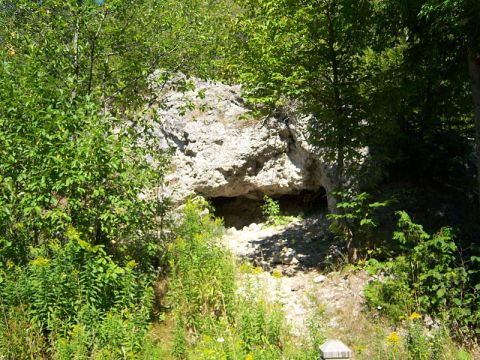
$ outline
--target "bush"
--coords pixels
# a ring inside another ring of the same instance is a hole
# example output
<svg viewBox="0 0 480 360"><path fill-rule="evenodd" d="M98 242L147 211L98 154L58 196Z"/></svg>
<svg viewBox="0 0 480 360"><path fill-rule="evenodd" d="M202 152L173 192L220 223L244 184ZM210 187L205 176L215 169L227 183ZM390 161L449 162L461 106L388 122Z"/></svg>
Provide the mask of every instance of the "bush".
<svg viewBox="0 0 480 360"><path fill-rule="evenodd" d="M406 283L393 278L390 278L383 281L375 281L367 285L364 290L364 295L369 306L377 311L385 314L395 321L399 321L403 317L413 311L415 307L410 287Z"/></svg>
<svg viewBox="0 0 480 360"><path fill-rule="evenodd" d="M207 213L201 214L207 203L190 201L185 206L182 224L177 230L178 237L170 249L170 261L171 273L170 290L168 295L169 301L174 310L177 328L175 334L175 355L182 356L186 350L186 334L189 332L197 335L203 332L213 322L231 313L235 288L235 271L233 259L220 245L217 240L221 232L221 221L213 219L211 215Z"/></svg>
<svg viewBox="0 0 480 360"><path fill-rule="evenodd" d="M136 73L144 86L135 81L126 83L125 74L133 80L132 73L93 66L112 44L119 50L117 60L109 62L110 66L132 70L118 46L125 41L138 48L140 38L119 38L115 32L138 22L121 23L123 17L138 10L139 6L120 1L107 10L94 2L58 1L43 2L18 1L0 12L0 23L8 25L0 28L0 38L10 43L11 53L0 52L0 178L0 303L2 307L0 352L9 358L52 356L62 359L79 358L132 358L141 352L151 312L153 270L161 264L165 247L165 238L158 227L168 208L163 201L153 201L146 190L160 186L167 157L147 145L149 129L141 116L130 116L136 104L143 103L146 77ZM67 26L75 13L77 36L72 37L72 27ZM127 98L119 95L117 86L133 90ZM76 66L72 66L72 51L75 47ZM107 30L91 38L89 32ZM138 34L144 34L145 29L136 28ZM98 27L102 17L104 27ZM88 58L92 67L85 66Z"/></svg>
<svg viewBox="0 0 480 360"><path fill-rule="evenodd" d="M330 232L345 246L348 254L348 261L355 262L365 257L368 251L373 250L378 243L377 239L378 235L375 231L379 225L377 217L378 210L387 206L390 201L378 202L369 202L370 195L364 192L357 194L350 192L342 191L344 192L335 192L332 194L340 200L336 205L336 213L326 215L332 221L329 227Z"/></svg>
<svg viewBox="0 0 480 360"><path fill-rule="evenodd" d="M458 349L453 343L446 330L444 328L428 329L423 322L420 315L414 312L409 317L405 319L403 328L397 331L392 331L385 337L383 352L381 359L386 359L397 360L401 359L418 360L439 360L462 359L462 353L469 355L468 353Z"/></svg>
<svg viewBox="0 0 480 360"><path fill-rule="evenodd" d="M101 245L92 245L82 239L80 234L71 228L67 233L68 242L62 247L58 241L53 240L41 247L30 248L30 261L23 267L13 265L2 273L4 280L0 287L0 292L4 306L10 309L23 308L23 315L28 326L38 330L26 335L26 341L33 344L39 344L38 335L43 335L48 342L45 346L61 359L98 357L103 353L108 354L108 358L122 358L124 353L132 355L141 351L148 326L153 299L152 278L136 270L137 265L134 260L122 265L113 261ZM18 315L11 311L2 331L4 335L13 339L21 334L11 335L11 324L19 321ZM4 345L12 353L11 343L7 341ZM22 355L20 351L13 357Z"/></svg>
<svg viewBox="0 0 480 360"><path fill-rule="evenodd" d="M397 322L404 315L416 311L433 316L445 322L465 339L469 336L475 336L474 331L480 323L480 318L478 314L479 302L472 276L473 272L466 267L467 263L459 256L454 239L454 231L449 228L443 228L432 236L425 232L422 226L413 222L406 212L399 212L398 230L394 234L394 238L403 252L390 262L382 264L377 262L375 266L376 272L382 275L385 279L372 282L364 289L367 302L370 306L379 310Z"/></svg>
<svg viewBox="0 0 480 360"><path fill-rule="evenodd" d="M21 305L7 308L2 301L3 321L0 321L0 351L3 357L8 360L29 360L35 358L42 358L46 357L48 345L42 331L42 325L37 321L33 320L27 310L25 305Z"/></svg>
<svg viewBox="0 0 480 360"><path fill-rule="evenodd" d="M262 210L263 214L267 221L267 224L275 226L287 224L292 218L288 216L282 216L281 214L280 207L279 203L268 196L265 195L263 199L264 203L262 206Z"/></svg>

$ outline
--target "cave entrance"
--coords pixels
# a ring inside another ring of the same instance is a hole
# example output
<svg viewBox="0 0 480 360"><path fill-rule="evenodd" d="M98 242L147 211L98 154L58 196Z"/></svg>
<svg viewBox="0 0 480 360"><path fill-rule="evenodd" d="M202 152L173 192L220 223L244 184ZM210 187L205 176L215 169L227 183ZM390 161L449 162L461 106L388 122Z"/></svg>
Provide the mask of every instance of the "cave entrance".
<svg viewBox="0 0 480 360"><path fill-rule="evenodd" d="M253 223L258 223L263 221L263 218L261 206L264 202L260 200L252 199L243 196L236 197L221 197L211 198L210 202L214 209L214 214L216 217L220 217L224 219L224 224L226 228L234 227L240 229Z"/></svg>
<svg viewBox="0 0 480 360"><path fill-rule="evenodd" d="M253 199L245 196L239 196L235 197L221 197L209 198L210 202L214 209L214 216L224 218L225 228L233 227L240 229L253 223L259 223L265 221L262 211L263 200L257 198ZM323 211L327 208L326 190L322 189L315 191L304 190L297 193L282 195L270 195L273 199L279 202L282 215L296 216L301 215L308 215Z"/></svg>

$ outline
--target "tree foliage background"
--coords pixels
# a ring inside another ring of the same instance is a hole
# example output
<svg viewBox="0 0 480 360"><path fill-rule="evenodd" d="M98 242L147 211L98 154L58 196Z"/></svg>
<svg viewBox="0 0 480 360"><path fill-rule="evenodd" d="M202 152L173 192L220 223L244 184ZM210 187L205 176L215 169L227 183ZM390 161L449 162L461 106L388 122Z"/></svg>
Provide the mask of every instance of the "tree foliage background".
<svg viewBox="0 0 480 360"><path fill-rule="evenodd" d="M114 358L126 353L135 354L144 351L143 340L150 318L153 298L152 285L154 270L161 264L165 254L165 237L158 232L158 219L165 216L166 206L146 192L160 184L167 164L167 156L147 145L149 125L142 121L148 99L147 75L160 66L160 58L170 51L171 37L156 41L169 30L159 31L151 21L154 14L160 16L157 2L151 1L137 2L113 1L100 5L93 1L2 2L0 17L0 75L1 79L0 92L0 295L4 317L2 351L9 358L45 356L52 352L61 358L84 356ZM28 327L32 334L23 336Z"/></svg>
<svg viewBox="0 0 480 360"><path fill-rule="evenodd" d="M261 114L281 114L294 100L298 116L311 116L309 135L312 144L324 150L336 170L333 180L341 191L348 187L367 146L370 160L380 166L383 177L378 193L391 186L415 193L400 198L402 207L415 211L433 227L458 226L458 237L444 242L453 250L447 253L454 269L463 268L461 283L469 305L461 323L472 329L479 320L470 313L478 307L478 218L480 143L480 2L473 0L444 1L422 0L387 1L369 0L137 0L80 0L0 1L0 303L2 318L0 348L7 358L41 356L115 358L140 356L150 348L145 339L153 308L153 280L166 265L168 236L160 230L169 206L149 191L160 186L168 165L168 156L150 143L156 95L149 86L149 77L155 70L241 83L250 106ZM349 217L345 211L336 218Z"/></svg>

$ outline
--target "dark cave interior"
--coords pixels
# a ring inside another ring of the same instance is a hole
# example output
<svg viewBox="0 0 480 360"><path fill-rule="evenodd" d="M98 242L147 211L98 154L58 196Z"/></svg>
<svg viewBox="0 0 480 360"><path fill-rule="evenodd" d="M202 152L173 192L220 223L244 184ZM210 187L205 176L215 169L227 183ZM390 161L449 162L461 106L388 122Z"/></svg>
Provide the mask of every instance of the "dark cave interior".
<svg viewBox="0 0 480 360"><path fill-rule="evenodd" d="M233 227L240 229L253 223L257 223L265 221L262 211L263 200L260 200L258 196L256 198L252 198L245 196L238 196L234 197L218 197L210 198L209 200L214 209L214 216L224 218L225 228ZM326 191L321 188L315 191L309 190L305 190L295 193L280 195L271 195L270 197L279 203L282 215L295 216L306 216L316 212L325 210L327 206Z"/></svg>

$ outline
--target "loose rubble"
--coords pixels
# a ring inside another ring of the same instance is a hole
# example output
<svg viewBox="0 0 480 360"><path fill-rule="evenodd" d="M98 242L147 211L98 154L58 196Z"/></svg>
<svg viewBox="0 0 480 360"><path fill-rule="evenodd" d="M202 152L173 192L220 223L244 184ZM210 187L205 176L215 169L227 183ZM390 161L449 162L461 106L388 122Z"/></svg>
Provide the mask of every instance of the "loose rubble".
<svg viewBox="0 0 480 360"><path fill-rule="evenodd" d="M233 228L227 229L223 240L226 246L241 260L247 261L254 266L259 267L263 270L244 275L246 281L257 283L260 290L273 302L277 302L283 305L286 319L292 326L292 333L299 336L307 332L309 322L314 320L320 306L324 306L330 327L338 326L335 318L337 310L347 304L354 304L352 312L360 311L364 300L362 292L370 277L364 272L351 273L346 275L337 272L323 273L322 269L329 247L329 243L325 236L327 224L324 215L320 215L302 220L296 220L285 226L270 227L263 224L252 224L240 230Z"/></svg>

